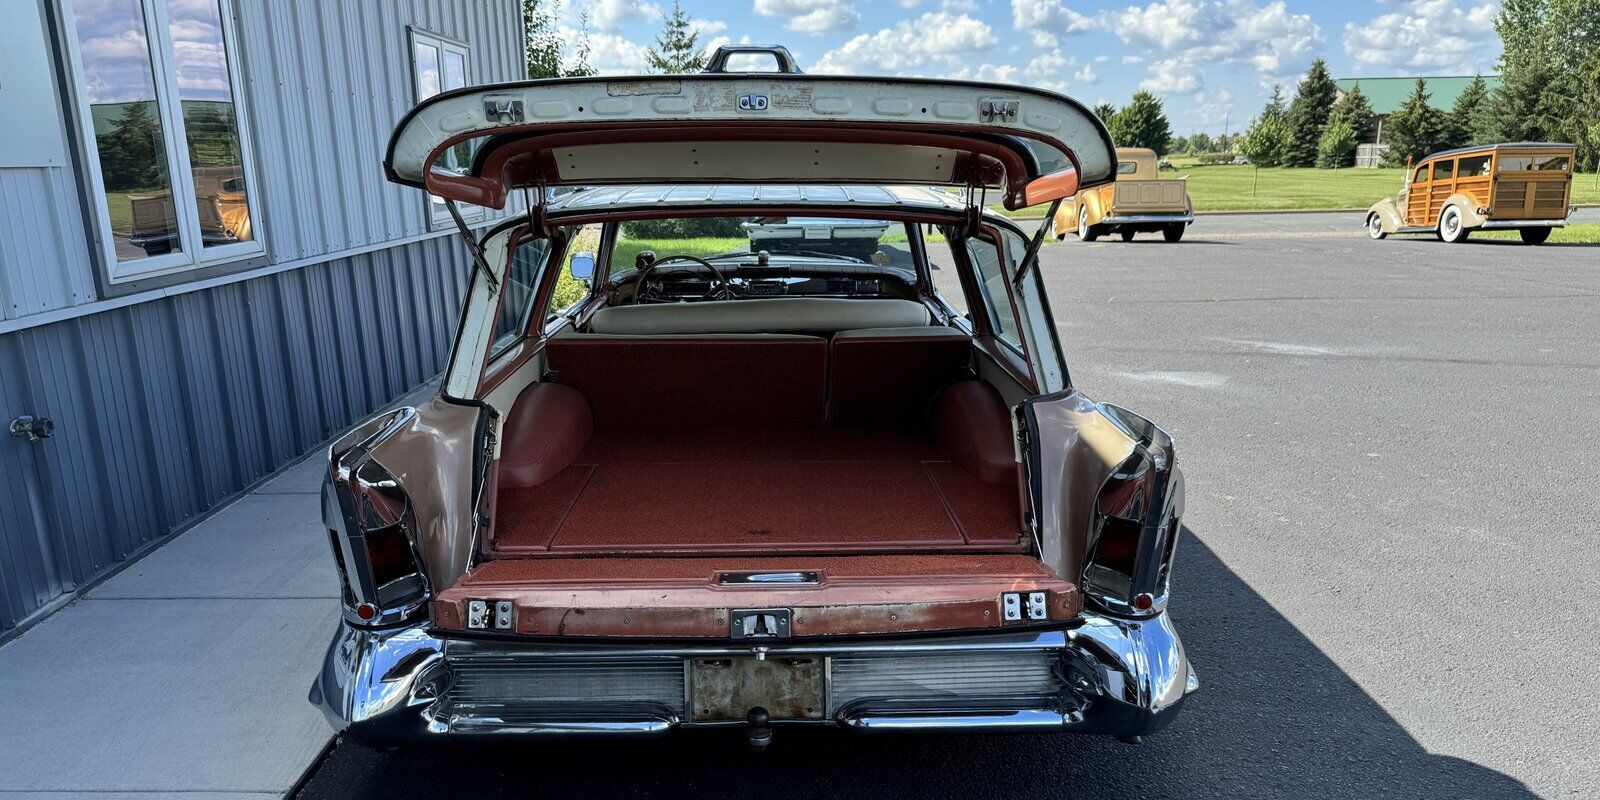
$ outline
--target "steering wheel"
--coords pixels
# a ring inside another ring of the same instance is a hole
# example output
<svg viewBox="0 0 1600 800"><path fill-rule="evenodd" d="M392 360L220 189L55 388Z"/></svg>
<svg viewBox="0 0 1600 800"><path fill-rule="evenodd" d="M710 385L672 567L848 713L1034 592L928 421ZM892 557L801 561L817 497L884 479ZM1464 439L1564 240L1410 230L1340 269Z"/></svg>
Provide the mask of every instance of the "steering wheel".
<svg viewBox="0 0 1600 800"><path fill-rule="evenodd" d="M695 256L685 255L669 255L653 262L645 268L636 281L631 304L663 302L669 301L653 295L647 296L651 287L648 282L657 277L658 271L667 262L680 261L691 262L708 270L714 277L706 293L701 296L700 300L726 300L734 298L731 282L709 261ZM695 271L682 266L668 268L662 272L682 271L691 272Z"/></svg>

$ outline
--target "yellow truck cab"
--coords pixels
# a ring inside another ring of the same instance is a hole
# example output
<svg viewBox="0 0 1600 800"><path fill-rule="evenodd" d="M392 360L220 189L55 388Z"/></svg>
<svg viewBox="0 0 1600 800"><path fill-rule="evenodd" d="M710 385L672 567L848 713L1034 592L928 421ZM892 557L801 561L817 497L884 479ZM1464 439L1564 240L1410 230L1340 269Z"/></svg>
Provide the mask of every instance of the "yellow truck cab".
<svg viewBox="0 0 1600 800"><path fill-rule="evenodd" d="M1566 226L1570 211L1570 190L1576 146L1570 144L1522 142L1478 146L1434 153L1408 169L1405 184L1397 198L1386 198L1370 207L1365 220L1370 238L1381 239L1392 233L1434 233L1440 240L1455 244L1466 240L1473 229L1516 229L1525 243L1540 244L1547 240L1553 228Z"/></svg>
<svg viewBox="0 0 1600 800"><path fill-rule="evenodd" d="M1083 190L1061 204L1053 221L1053 228L1058 239L1064 239L1068 231L1074 231L1080 240L1093 241L1103 234L1117 232L1125 242L1132 240L1137 233L1160 231L1167 242L1178 242L1193 219L1193 206L1186 189L1186 178L1163 179L1158 177L1158 157L1154 151L1146 148L1117 148L1117 176L1114 183Z"/></svg>

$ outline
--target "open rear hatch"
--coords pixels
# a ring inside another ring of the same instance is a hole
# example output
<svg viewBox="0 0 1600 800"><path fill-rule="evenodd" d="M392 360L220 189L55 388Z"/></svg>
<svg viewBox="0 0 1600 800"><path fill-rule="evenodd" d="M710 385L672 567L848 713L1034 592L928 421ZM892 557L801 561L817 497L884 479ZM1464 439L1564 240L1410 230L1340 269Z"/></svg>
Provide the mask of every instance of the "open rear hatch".
<svg viewBox="0 0 1600 800"><path fill-rule="evenodd" d="M707 72L697 75L550 79L475 87L437 95L413 109L396 128L384 164L391 181L421 187L445 199L500 208L516 189L613 184L741 183L882 184L945 185L1001 190L1006 207L1017 208L1071 196L1076 190L1113 181L1115 160L1109 133L1083 105L1059 94L1028 87L960 81L815 75L787 71L774 73Z"/></svg>

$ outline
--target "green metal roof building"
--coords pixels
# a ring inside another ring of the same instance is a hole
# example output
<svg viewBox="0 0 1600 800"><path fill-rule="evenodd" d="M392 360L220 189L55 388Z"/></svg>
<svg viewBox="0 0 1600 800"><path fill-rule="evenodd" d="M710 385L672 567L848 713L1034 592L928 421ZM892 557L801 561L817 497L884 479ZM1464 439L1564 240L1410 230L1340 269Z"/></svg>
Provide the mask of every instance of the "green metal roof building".
<svg viewBox="0 0 1600 800"><path fill-rule="evenodd" d="M1399 110L1414 89L1417 76L1405 77L1345 78L1335 80L1341 98L1352 87L1358 84L1368 100L1376 116L1376 123L1369 135L1371 144L1383 144L1383 127L1389 115ZM1428 104L1443 111L1450 111L1457 98L1473 80L1475 76L1422 76L1430 96ZM1491 92L1499 85L1499 76L1487 75L1483 77Z"/></svg>

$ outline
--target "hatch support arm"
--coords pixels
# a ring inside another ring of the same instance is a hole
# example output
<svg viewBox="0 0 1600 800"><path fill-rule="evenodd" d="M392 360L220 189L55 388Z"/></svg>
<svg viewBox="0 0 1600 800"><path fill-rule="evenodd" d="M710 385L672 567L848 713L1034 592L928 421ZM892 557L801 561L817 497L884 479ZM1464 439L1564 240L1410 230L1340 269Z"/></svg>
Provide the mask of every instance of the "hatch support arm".
<svg viewBox="0 0 1600 800"><path fill-rule="evenodd" d="M474 273L481 270L484 274L489 286L491 295L497 294L499 290L499 281L487 262L484 250L466 223L455 200L448 198L442 198L458 230L461 237L465 242L474 260Z"/></svg>
<svg viewBox="0 0 1600 800"><path fill-rule="evenodd" d="M1019 285L1036 263L1039 251L1042 247L1045 236L1055 217L1059 206L1062 201L1059 197L1051 202L1041 223L1030 242L1022 258L1017 271L1012 280L1013 285Z"/></svg>

